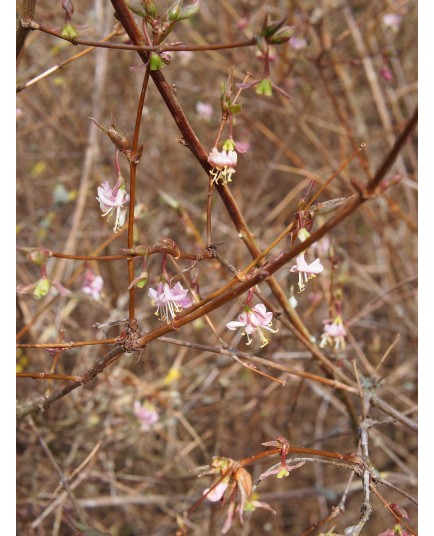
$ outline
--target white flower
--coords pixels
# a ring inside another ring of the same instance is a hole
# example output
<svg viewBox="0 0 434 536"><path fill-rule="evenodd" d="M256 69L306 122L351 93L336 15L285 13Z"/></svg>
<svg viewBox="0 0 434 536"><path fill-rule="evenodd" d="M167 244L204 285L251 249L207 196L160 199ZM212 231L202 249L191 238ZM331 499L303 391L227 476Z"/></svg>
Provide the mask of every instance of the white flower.
<svg viewBox="0 0 434 536"><path fill-rule="evenodd" d="M82 291L86 294L90 295L93 299L97 301L100 299L100 295L103 287L104 282L102 276L95 274L91 269L87 268L85 271L84 279L82 287Z"/></svg>
<svg viewBox="0 0 434 536"><path fill-rule="evenodd" d="M251 343L250 335L254 333L258 334L261 341L261 348L268 344L268 340L264 335L262 329L276 334L276 330L271 329L273 313L271 312L267 312L264 304L257 304L252 308L248 305L246 305L243 312L238 316L238 321L232 321L226 324L226 327L231 330L235 330L238 328L244 328L242 335L246 335L248 341L247 346Z"/></svg>
<svg viewBox="0 0 434 536"><path fill-rule="evenodd" d="M302 292L305 288L307 281L323 271L323 267L319 258L309 264L305 261L304 252L296 257L296 265L290 268L290 272L299 272L299 280L298 284L299 288L299 292Z"/></svg>
<svg viewBox="0 0 434 536"><path fill-rule="evenodd" d="M134 414L137 418L141 424L141 429L144 431L148 431L152 425L159 421L159 414L156 407L150 401L145 401L142 406L138 400L134 402L133 410Z"/></svg>
<svg viewBox="0 0 434 536"><path fill-rule="evenodd" d="M346 346L345 338L347 334L343 322L342 317L338 314L333 321L334 322L326 321L320 343L320 348L324 348L327 343L333 346L336 351L340 349L344 350Z"/></svg>
<svg viewBox="0 0 434 536"><path fill-rule="evenodd" d="M124 205L129 202L130 198L129 194L125 190L123 177L119 176L115 187L112 189L107 181L103 182L98 188L98 195L96 199L99 201L101 211L103 212L102 217L107 216L108 221L114 212L116 214L115 222L113 230L116 234L125 223L126 211L127 209Z"/></svg>
<svg viewBox="0 0 434 536"><path fill-rule="evenodd" d="M229 139L224 143L222 151L218 151L217 147L213 147L208 157L208 161L212 167L210 173L213 179L213 182L217 184L220 179L224 185L225 184L232 181L231 177L235 172L235 168L237 164L237 153L235 150L235 146L233 141Z"/></svg>
<svg viewBox="0 0 434 536"><path fill-rule="evenodd" d="M168 323L175 318L176 314L182 311L183 308L187 308L192 304L192 300L188 296L188 289L184 289L179 281L172 287L166 282L160 282L157 287L157 289L150 288L147 295L152 299L154 304L157 308L156 314L160 319Z"/></svg>

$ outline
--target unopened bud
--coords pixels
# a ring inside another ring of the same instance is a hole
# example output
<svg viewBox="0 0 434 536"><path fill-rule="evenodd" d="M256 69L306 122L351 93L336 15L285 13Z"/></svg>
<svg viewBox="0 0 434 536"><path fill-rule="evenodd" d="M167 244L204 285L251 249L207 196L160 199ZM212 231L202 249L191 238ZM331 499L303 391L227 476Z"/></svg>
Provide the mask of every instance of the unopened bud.
<svg viewBox="0 0 434 536"><path fill-rule="evenodd" d="M62 0L61 4L63 9L64 9L68 18L69 21L74 12L74 6L71 0Z"/></svg>
<svg viewBox="0 0 434 536"><path fill-rule="evenodd" d="M259 52L262 56L265 56L268 52L268 43L265 37L261 35L257 37L256 42L257 47Z"/></svg>
<svg viewBox="0 0 434 536"><path fill-rule="evenodd" d="M76 29L71 23L67 22L62 29L61 35L63 38L73 40L71 39L76 39L78 35Z"/></svg>
<svg viewBox="0 0 434 536"><path fill-rule="evenodd" d="M160 69L163 67L164 63L161 58L158 54L153 53L151 54L150 63L150 69L151 71L155 71Z"/></svg>
<svg viewBox="0 0 434 536"><path fill-rule="evenodd" d="M229 138L225 140L223 144L222 149L229 152L230 151L234 151L235 149L235 145L233 139Z"/></svg>
<svg viewBox="0 0 434 536"><path fill-rule="evenodd" d="M272 43L279 44L281 44L288 41L293 35L295 31L295 27L286 26L286 27L281 28L268 40Z"/></svg>
<svg viewBox="0 0 434 536"><path fill-rule="evenodd" d="M31 263L32 262L38 266L43 266L41 265L47 264L48 259L53 255L52 249L40 248L17 248L20 250L27 253L27 257Z"/></svg>
<svg viewBox="0 0 434 536"><path fill-rule="evenodd" d="M301 242L303 242L308 239L311 235L310 234L306 229L307 228L301 227L303 228L300 228L297 235Z"/></svg>
<svg viewBox="0 0 434 536"><path fill-rule="evenodd" d="M166 16L167 16L167 20L172 21L177 21L179 17L181 8L183 1L184 0L177 0L168 10Z"/></svg>
<svg viewBox="0 0 434 536"><path fill-rule="evenodd" d="M141 0L126 0L126 3L130 10L134 12L136 14L142 17L146 17L147 13L146 8L144 4Z"/></svg>
<svg viewBox="0 0 434 536"><path fill-rule="evenodd" d="M200 6L200 0L195 0L190 4L181 8L178 17L177 21L187 19L193 16L198 13Z"/></svg>
<svg viewBox="0 0 434 536"><path fill-rule="evenodd" d="M136 286L141 289L145 287L148 281L149 275L148 271L147 270L143 270L138 277L134 279L131 283L128 288L129 290L135 286Z"/></svg>
<svg viewBox="0 0 434 536"><path fill-rule="evenodd" d="M128 150L130 147L130 143L129 141L123 133L122 131L114 129L113 124L106 132L106 133L119 150L122 151Z"/></svg>
<svg viewBox="0 0 434 536"><path fill-rule="evenodd" d="M329 213L335 210L341 206L345 203L347 199L343 197L337 198L330 200L318 203L313 205L310 209L312 211L317 215L324 215Z"/></svg>
<svg viewBox="0 0 434 536"><path fill-rule="evenodd" d="M160 57L162 61L165 65L169 65L171 63L172 59L171 55L167 52L162 52L160 55Z"/></svg>
<svg viewBox="0 0 434 536"><path fill-rule="evenodd" d="M41 278L37 283L34 290L33 295L35 299L39 299L47 294L49 290L51 285L49 280L46 278Z"/></svg>
<svg viewBox="0 0 434 536"><path fill-rule="evenodd" d="M256 88L256 93L260 95L268 96L272 96L272 85L270 80L266 78L260 81Z"/></svg>
<svg viewBox="0 0 434 536"><path fill-rule="evenodd" d="M112 116L111 125L109 129L106 129L101 125L93 118L89 117L95 124L98 128L108 135L108 136L117 148L121 151L127 151L130 147L130 142L120 128L118 128L115 121Z"/></svg>
<svg viewBox="0 0 434 536"><path fill-rule="evenodd" d="M143 2L146 13L149 17L156 18L157 14L157 11L156 6L154 0L143 0Z"/></svg>
<svg viewBox="0 0 434 536"><path fill-rule="evenodd" d="M275 35L280 28L282 27L285 22L287 17L286 16L281 20L277 22L269 24L268 23L268 15L267 15L264 20L263 26L260 33L261 36L265 36L266 38L270 38L270 37Z"/></svg>

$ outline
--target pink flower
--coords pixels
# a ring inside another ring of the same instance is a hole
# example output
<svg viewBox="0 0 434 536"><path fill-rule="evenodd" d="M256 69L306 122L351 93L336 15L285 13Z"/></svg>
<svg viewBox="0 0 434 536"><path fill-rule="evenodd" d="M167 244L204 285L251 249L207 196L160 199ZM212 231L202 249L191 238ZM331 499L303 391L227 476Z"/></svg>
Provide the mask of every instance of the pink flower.
<svg viewBox="0 0 434 536"><path fill-rule="evenodd" d="M382 67L379 72L382 78L387 82L389 82L393 80L393 75L390 69L386 67Z"/></svg>
<svg viewBox="0 0 434 536"><path fill-rule="evenodd" d="M209 121L212 117L213 113L213 109L211 105L200 101L196 103L196 111L199 116L203 119L207 121Z"/></svg>
<svg viewBox="0 0 434 536"><path fill-rule="evenodd" d="M98 197L96 198L100 204L100 208L103 213L102 216L107 216L108 221L114 212L116 214L115 223L113 229L114 233L118 232L125 222L126 211L127 209L124 205L129 202L130 198L125 189L124 180L120 174L114 188L112 189L107 181L103 182L101 186L98 187Z"/></svg>
<svg viewBox="0 0 434 536"><path fill-rule="evenodd" d="M210 173L215 184L217 184L220 179L224 185L225 184L232 181L231 177L235 172L235 168L237 164L237 154L233 140L227 139L223 145L223 151L218 151L217 147L213 147L208 157L208 162L212 167Z"/></svg>
<svg viewBox="0 0 434 536"><path fill-rule="evenodd" d="M94 300L98 301L100 298L100 294L102 290L104 282L102 276L95 274L89 267L85 271L83 284L82 287L82 291L86 294L90 295Z"/></svg>
<svg viewBox="0 0 434 536"><path fill-rule="evenodd" d="M307 44L307 40L303 38L291 37L288 42L291 47L295 50L300 50L306 48Z"/></svg>
<svg viewBox="0 0 434 536"><path fill-rule="evenodd" d="M205 495L208 500L212 502L216 502L220 500L223 496L229 484L229 478L225 478L212 489L211 490L212 486L208 488L203 491L203 495Z"/></svg>
<svg viewBox="0 0 434 536"><path fill-rule="evenodd" d="M305 289L305 283L307 283L309 279L311 279L323 271L323 267L319 258L309 264L305 261L304 252L296 257L296 266L291 267L290 271L293 272L299 271L299 280L298 284L300 293Z"/></svg>
<svg viewBox="0 0 434 536"><path fill-rule="evenodd" d="M188 289L184 289L179 281L172 287L166 282L160 282L157 287L157 289L150 288L147 295L153 300L153 304L157 307L156 315L162 320L168 323L175 318L176 314L182 311L183 308L187 308L192 304L192 300L188 296Z"/></svg>
<svg viewBox="0 0 434 536"><path fill-rule="evenodd" d="M150 401L145 401L142 406L139 401L135 401L133 409L134 414L137 418L141 424L141 429L144 431L149 431L152 425L159 421L159 414L155 406Z"/></svg>
<svg viewBox="0 0 434 536"><path fill-rule="evenodd" d="M407 531L403 529L402 528L400 524L399 524L394 525L394 526L379 534L377 535L380 536L411 536L411 534Z"/></svg>
<svg viewBox="0 0 434 536"><path fill-rule="evenodd" d="M334 347L336 351L340 349L344 350L346 345L345 341L345 337L347 334L343 322L341 315L337 315L333 321L334 322L326 321L323 333L321 337L320 348L324 348L327 343Z"/></svg>
<svg viewBox="0 0 434 536"><path fill-rule="evenodd" d="M398 31L400 25L402 20L402 16L392 13L386 13L382 18L382 22L384 26L390 28L394 31Z"/></svg>
<svg viewBox="0 0 434 536"><path fill-rule="evenodd" d="M238 321L233 321L226 324L226 327L231 330L235 330L238 328L244 328L243 333L242 334L247 336L247 346L252 342L250 335L254 333L258 334L261 341L261 348L268 344L268 340L264 335L262 330L266 330L276 334L276 330L271 329L273 313L271 312L267 312L264 304L256 304L253 308L248 305L244 306L244 310L238 317Z"/></svg>

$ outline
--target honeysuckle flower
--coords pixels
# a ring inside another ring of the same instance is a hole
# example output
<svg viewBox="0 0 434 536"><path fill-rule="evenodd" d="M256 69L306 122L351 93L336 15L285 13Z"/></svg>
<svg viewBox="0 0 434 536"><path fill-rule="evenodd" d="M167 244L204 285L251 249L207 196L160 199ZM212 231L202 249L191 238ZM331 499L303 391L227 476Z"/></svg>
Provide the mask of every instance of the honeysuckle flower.
<svg viewBox="0 0 434 536"><path fill-rule="evenodd" d="M263 330L266 330L272 333L276 333L278 331L272 329L272 321L273 313L267 311L264 304L260 303L252 307L248 304L245 305L244 310L238 317L238 321L232 321L226 324L226 327L230 330L235 330L239 328L243 328L243 332L242 335L246 335L247 339L247 346L253 341L249 336L255 333L258 334L261 342L261 347L268 345L268 340L264 335Z"/></svg>
<svg viewBox="0 0 434 536"><path fill-rule="evenodd" d="M334 347L336 351L340 349L344 350L346 346L345 337L347 334L343 322L342 318L339 314L334 318L333 322L329 321L325 321L324 331L321 337L320 348L324 347L328 344Z"/></svg>
<svg viewBox="0 0 434 536"><path fill-rule="evenodd" d="M208 161L212 168L210 172L213 181L216 185L220 179L223 185L232 181L231 177L235 172L235 168L237 164L237 153L235 150L235 145L233 141L229 139L224 142L222 151L218 151L217 147L213 147L208 157Z"/></svg>
<svg viewBox="0 0 434 536"><path fill-rule="evenodd" d="M204 119L204 120L208 121L212 118L213 112L213 108L210 104L202 102L203 101L198 101L196 104L196 111L200 118Z"/></svg>
<svg viewBox="0 0 434 536"><path fill-rule="evenodd" d="M274 512L268 504L257 501L255 496L252 495L252 478L249 472L237 462L229 458L221 457L213 457L210 470L203 474L212 474L217 475L213 485L206 489L203 493L211 502L221 501L224 505L228 500L229 502L226 518L222 530L222 534L226 534L229 530L232 524L235 514L237 514L241 524L243 524L244 511L252 511L258 508L263 508L268 510Z"/></svg>
<svg viewBox="0 0 434 536"><path fill-rule="evenodd" d="M206 495L207 500L212 502L216 502L220 500L223 496L229 484L229 478L225 478L214 487L207 488L203 491L203 495Z"/></svg>
<svg viewBox="0 0 434 536"><path fill-rule="evenodd" d="M142 431L149 431L152 425L159 421L159 414L155 405L148 401L146 401L142 404L138 401L134 402L133 410L134 414L140 422Z"/></svg>
<svg viewBox="0 0 434 536"><path fill-rule="evenodd" d="M98 195L96 198L100 204L100 208L103 213L102 216L107 216L107 220L110 220L112 214L116 214L115 219L115 223L113 229L114 233L118 232L125 222L126 213L127 209L125 205L129 202L130 198L129 194L126 191L123 177L120 174L114 188L110 188L108 181L103 182L97 189Z"/></svg>
<svg viewBox="0 0 434 536"><path fill-rule="evenodd" d="M400 25L402 20L402 16L392 13L386 13L382 18L382 22L384 26L390 28L394 31L398 31Z"/></svg>
<svg viewBox="0 0 434 536"><path fill-rule="evenodd" d="M324 269L319 258L309 264L305 261L305 252L296 257L296 265L290 268L290 272L299 272L299 279L298 284L300 293L305 289L306 284L308 280L314 278L317 274L321 273Z"/></svg>
<svg viewBox="0 0 434 536"><path fill-rule="evenodd" d="M91 268L87 268L84 274L84 278L81 290L86 294L91 296L94 300L98 301L100 299L100 295L103 287L104 282L102 276L95 274Z"/></svg>
<svg viewBox="0 0 434 536"><path fill-rule="evenodd" d="M295 50L301 50L307 47L307 43L306 39L293 36L289 39L288 44Z"/></svg>
<svg viewBox="0 0 434 536"><path fill-rule="evenodd" d="M157 286L157 289L149 288L148 295L152 300L157 309L155 314L162 320L168 323L175 318L176 314L182 311L183 308L187 308L192 304L192 300L188 296L188 289L184 289L179 281L172 287L169 283L161 281Z"/></svg>

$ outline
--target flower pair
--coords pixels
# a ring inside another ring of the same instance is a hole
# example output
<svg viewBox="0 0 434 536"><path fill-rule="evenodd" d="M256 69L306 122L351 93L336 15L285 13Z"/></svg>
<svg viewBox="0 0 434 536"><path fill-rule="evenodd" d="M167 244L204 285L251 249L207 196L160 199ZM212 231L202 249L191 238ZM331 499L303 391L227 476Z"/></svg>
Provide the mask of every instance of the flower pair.
<svg viewBox="0 0 434 536"><path fill-rule="evenodd" d="M273 313L266 310L265 305L261 303L254 306L251 305L251 300L249 297L242 313L238 317L238 321L232 321L226 324L226 327L231 330L235 330L238 328L243 328L242 336L243 335L247 336L247 345L251 344L252 340L249 336L256 333L259 337L261 344L260 348L268 345L268 339L264 336L263 329L272 333L276 333L276 330L271 329L272 323Z"/></svg>
<svg viewBox="0 0 434 536"><path fill-rule="evenodd" d="M148 292L148 295L152 300L157 309L155 314L162 320L168 323L175 318L176 315L184 309L192 305L192 300L188 296L188 289L184 289L179 282L172 286L166 281L160 281L156 289L150 288Z"/></svg>

